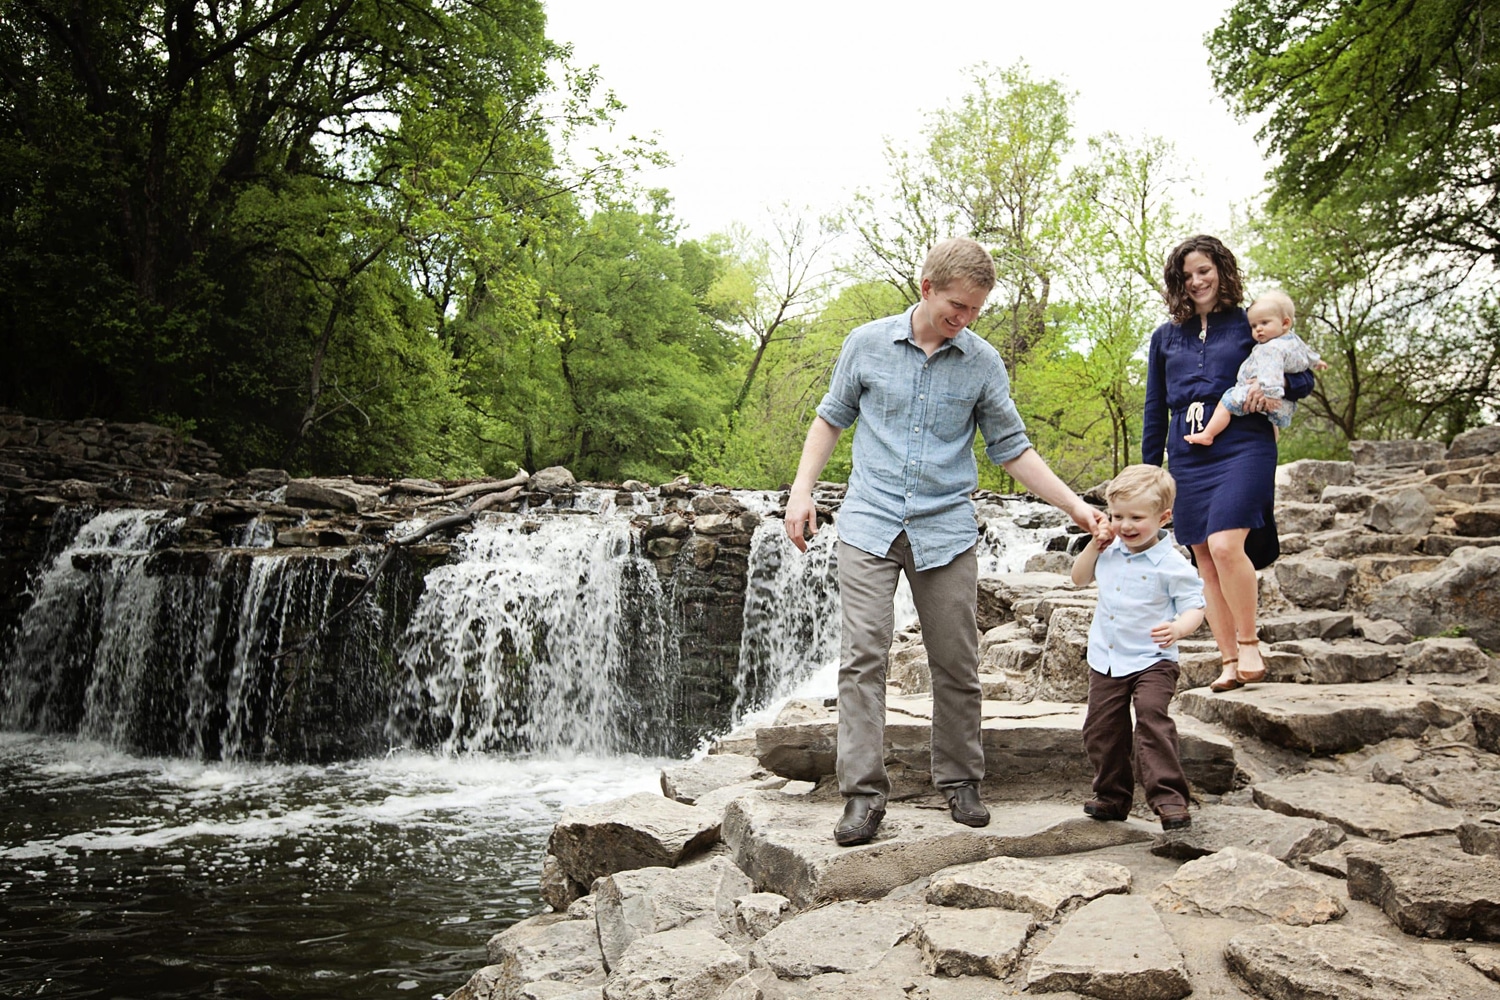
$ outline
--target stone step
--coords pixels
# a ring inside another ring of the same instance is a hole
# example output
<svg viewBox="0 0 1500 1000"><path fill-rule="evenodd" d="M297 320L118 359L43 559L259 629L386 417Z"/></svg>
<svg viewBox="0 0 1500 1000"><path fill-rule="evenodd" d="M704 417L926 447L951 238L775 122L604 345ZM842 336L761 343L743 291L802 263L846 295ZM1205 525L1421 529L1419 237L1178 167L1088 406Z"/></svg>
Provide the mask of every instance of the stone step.
<svg viewBox="0 0 1500 1000"><path fill-rule="evenodd" d="M1222 694L1199 688L1179 693L1176 706L1181 713L1285 748L1317 754L1343 753L1398 737L1414 738L1468 722L1478 730L1489 713L1500 711L1500 701L1482 687L1466 688L1373 682L1345 684L1260 683Z"/></svg>

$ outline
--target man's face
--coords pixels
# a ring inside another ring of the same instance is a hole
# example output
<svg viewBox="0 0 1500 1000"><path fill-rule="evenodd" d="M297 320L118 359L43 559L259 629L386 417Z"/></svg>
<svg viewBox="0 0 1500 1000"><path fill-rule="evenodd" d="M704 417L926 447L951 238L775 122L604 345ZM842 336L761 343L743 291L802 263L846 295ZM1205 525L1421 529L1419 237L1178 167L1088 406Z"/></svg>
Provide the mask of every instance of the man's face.
<svg viewBox="0 0 1500 1000"><path fill-rule="evenodd" d="M966 281L955 281L940 289L934 287L929 279L923 278L921 286L923 303L933 327L945 338L951 339L975 320L984 306L989 293Z"/></svg>

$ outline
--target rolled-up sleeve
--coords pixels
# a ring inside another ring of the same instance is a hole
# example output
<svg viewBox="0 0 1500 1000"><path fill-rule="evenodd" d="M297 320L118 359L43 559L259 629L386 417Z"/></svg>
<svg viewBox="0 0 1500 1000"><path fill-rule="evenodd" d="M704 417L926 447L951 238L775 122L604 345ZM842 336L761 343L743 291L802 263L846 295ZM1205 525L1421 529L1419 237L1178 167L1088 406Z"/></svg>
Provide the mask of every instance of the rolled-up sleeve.
<svg viewBox="0 0 1500 1000"><path fill-rule="evenodd" d="M1179 556L1162 560L1161 569L1168 594L1172 602L1174 615L1179 615L1189 609L1206 607L1202 580L1187 560Z"/></svg>
<svg viewBox="0 0 1500 1000"><path fill-rule="evenodd" d="M985 454L997 466L1018 457L1033 446L1026 435L1024 424L1009 391L1009 378L1003 364L997 360L993 371L986 381L975 409L976 421L985 441Z"/></svg>
<svg viewBox="0 0 1500 1000"><path fill-rule="evenodd" d="M858 418L861 389L858 368L858 352L852 336L846 339L830 381L829 389L816 409L816 413L831 425L843 429L850 427Z"/></svg>

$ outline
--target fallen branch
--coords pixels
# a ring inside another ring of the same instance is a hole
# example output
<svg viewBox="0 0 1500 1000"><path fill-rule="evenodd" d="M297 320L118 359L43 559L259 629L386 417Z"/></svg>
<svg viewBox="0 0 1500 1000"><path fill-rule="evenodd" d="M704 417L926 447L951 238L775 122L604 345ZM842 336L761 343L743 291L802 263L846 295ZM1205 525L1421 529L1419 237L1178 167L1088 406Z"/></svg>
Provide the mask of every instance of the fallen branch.
<svg viewBox="0 0 1500 1000"><path fill-rule="evenodd" d="M526 483L530 478L530 474L521 469L516 475L501 481L489 481L472 483L448 493L422 501L414 506L420 508L441 503L452 502L475 495L506 491Z"/></svg>

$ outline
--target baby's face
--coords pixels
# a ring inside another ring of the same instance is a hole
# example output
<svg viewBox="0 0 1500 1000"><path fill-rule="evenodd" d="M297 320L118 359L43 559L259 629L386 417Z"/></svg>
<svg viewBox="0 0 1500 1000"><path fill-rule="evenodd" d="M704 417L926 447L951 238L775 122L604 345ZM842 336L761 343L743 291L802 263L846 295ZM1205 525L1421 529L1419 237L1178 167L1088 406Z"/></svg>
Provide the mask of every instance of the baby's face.
<svg viewBox="0 0 1500 1000"><path fill-rule="evenodd" d="M1247 312L1252 336L1258 343L1264 343L1282 336L1290 331L1292 324L1290 319L1283 316L1275 307L1254 303Z"/></svg>

